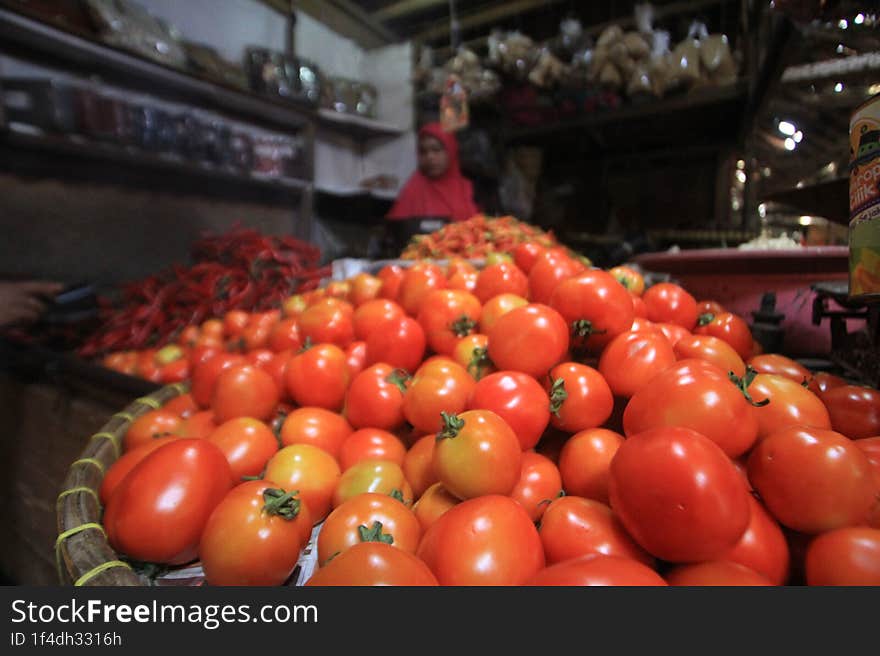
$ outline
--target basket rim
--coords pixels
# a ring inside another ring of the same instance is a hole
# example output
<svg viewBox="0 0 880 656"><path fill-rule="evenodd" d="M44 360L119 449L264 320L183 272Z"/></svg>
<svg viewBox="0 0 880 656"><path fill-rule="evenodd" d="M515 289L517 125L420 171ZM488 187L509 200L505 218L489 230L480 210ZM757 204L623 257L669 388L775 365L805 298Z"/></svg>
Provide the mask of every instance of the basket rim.
<svg viewBox="0 0 880 656"><path fill-rule="evenodd" d="M189 383L184 382L167 385L145 396L137 398L121 411L117 412L91 437L77 459L71 464L56 503L57 538L55 545L55 555L60 585L89 586L114 585L145 586L146 584L110 545L102 524L103 509L99 494L105 473L122 454L123 439L131 424L141 416L164 405L168 401L189 391ZM87 559L83 557L84 550L99 556L97 565L94 557Z"/></svg>

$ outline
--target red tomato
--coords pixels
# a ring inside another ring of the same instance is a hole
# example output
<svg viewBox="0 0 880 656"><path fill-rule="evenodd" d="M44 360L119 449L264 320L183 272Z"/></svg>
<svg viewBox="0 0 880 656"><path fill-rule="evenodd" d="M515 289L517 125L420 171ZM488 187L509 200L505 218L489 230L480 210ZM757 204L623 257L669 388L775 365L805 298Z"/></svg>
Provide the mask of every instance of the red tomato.
<svg viewBox="0 0 880 656"><path fill-rule="evenodd" d="M265 423L249 417L241 417L231 419L220 425L207 438L221 449L227 458L234 480L240 480L245 476L257 476L262 473L268 461L278 451L278 442L272 431Z"/></svg>
<svg viewBox="0 0 880 656"><path fill-rule="evenodd" d="M849 385L845 385L828 390L821 396L830 416L831 425L834 430L854 440L880 435L880 391L868 387Z"/></svg>
<svg viewBox="0 0 880 656"><path fill-rule="evenodd" d="M563 446L559 458L559 468L566 494L597 500L605 504L609 503L608 487L609 483L611 461L625 439L617 433L603 428L596 428L582 431L570 437Z"/></svg>
<svg viewBox="0 0 880 656"><path fill-rule="evenodd" d="M257 350L251 351L245 354L246 363L262 369L265 369L268 364L274 360L275 354L274 352L268 349L259 349Z"/></svg>
<svg viewBox="0 0 880 656"><path fill-rule="evenodd" d="M159 372L159 381L164 384L169 384L183 381L189 378L191 369L189 361L184 356L160 367Z"/></svg>
<svg viewBox="0 0 880 656"><path fill-rule="evenodd" d="M655 560L633 541L607 505L597 501L573 496L566 496L554 500L546 510L539 526L539 530L547 563L552 564L591 554L628 558L652 567Z"/></svg>
<svg viewBox="0 0 880 656"><path fill-rule="evenodd" d="M127 451L151 442L156 438L175 434L183 421L177 414L164 409L151 410L134 420L130 425L123 438L123 450Z"/></svg>
<svg viewBox="0 0 880 656"><path fill-rule="evenodd" d="M345 352L349 375L351 380L357 375L366 367L366 343L361 341L354 341L346 348Z"/></svg>
<svg viewBox="0 0 880 656"><path fill-rule="evenodd" d="M440 432L443 426L441 412L456 414L465 410L472 391L476 383L465 369L450 359L445 358L430 365L428 360L416 373L404 398L403 411L408 422L421 434Z"/></svg>
<svg viewBox="0 0 880 656"><path fill-rule="evenodd" d="M320 566L326 565L328 560L337 556L349 548L362 542L385 542L410 553L415 553L418 546L422 531L420 522L409 508L399 501L385 494L364 493L351 498L334 509L327 517L323 524L317 540L318 554L318 562Z"/></svg>
<svg viewBox="0 0 880 656"><path fill-rule="evenodd" d="M736 376L741 377L745 375L745 365L742 359L728 343L716 337L705 335L687 335L682 337L674 343L673 349L677 358L681 360L688 359L699 359L709 362L725 372L733 372Z"/></svg>
<svg viewBox="0 0 880 656"><path fill-rule="evenodd" d="M608 271L631 295L639 297L644 293L645 283L642 274L631 267L626 265L620 265L612 268Z"/></svg>
<svg viewBox="0 0 880 656"><path fill-rule="evenodd" d="M183 420L179 426L174 432L175 435L182 437L200 439L206 438L216 429L217 425L214 420L214 413L210 410L198 412Z"/></svg>
<svg viewBox="0 0 880 656"><path fill-rule="evenodd" d="M559 283L551 295L549 303L560 314L571 329L572 339L572 347L585 348L594 353L600 352L602 348L618 335L630 330L634 318L633 305L630 294L615 278L605 271L593 269Z"/></svg>
<svg viewBox="0 0 880 656"><path fill-rule="evenodd" d="M880 586L880 530L866 527L851 527L830 531L816 537L809 545L806 556L806 577L808 585L817 586Z"/></svg>
<svg viewBox="0 0 880 656"><path fill-rule="evenodd" d="M875 501L877 489L871 465L866 455L849 438L830 430L797 426L780 430L759 442L747 461L749 479L774 517L783 524L797 531L814 534L857 524L865 520Z"/></svg>
<svg viewBox="0 0 880 656"><path fill-rule="evenodd" d="M221 352L194 367L191 392L199 407L206 408L210 406L216 380L220 373L227 368L246 363L242 355Z"/></svg>
<svg viewBox="0 0 880 656"><path fill-rule="evenodd" d="M451 357L460 365L465 368L472 377L477 381L489 374L494 372L495 368L488 356L488 336L478 333L474 333L459 339L456 343Z"/></svg>
<svg viewBox="0 0 880 656"><path fill-rule="evenodd" d="M367 302L377 298L384 282L377 276L363 272L354 276L351 280L349 299L352 304L357 308Z"/></svg>
<svg viewBox="0 0 880 656"><path fill-rule="evenodd" d="M418 262L404 272L400 286L397 301L406 312L413 317L417 316L422 302L431 291L447 288L447 281L442 271L438 265L427 262Z"/></svg>
<svg viewBox="0 0 880 656"><path fill-rule="evenodd" d="M366 341L375 328L386 320L404 316L404 310L396 303L387 299L374 299L363 304L356 309L352 317L355 339Z"/></svg>
<svg viewBox="0 0 880 656"><path fill-rule="evenodd" d="M666 579L670 586L768 586L774 585L767 578L740 563L718 560L695 564L679 566L666 573Z"/></svg>
<svg viewBox="0 0 880 656"><path fill-rule="evenodd" d="M494 297L503 294L511 294L522 297L527 296L529 283L526 274L513 263L503 262L485 267L479 274L474 294L481 304L485 303Z"/></svg>
<svg viewBox="0 0 880 656"><path fill-rule="evenodd" d="M280 399L280 392L272 376L266 372L251 365L240 365L226 369L217 377L211 401L211 406L217 422L222 423L237 417L251 417L262 420L270 418Z"/></svg>
<svg viewBox="0 0 880 656"><path fill-rule="evenodd" d="M379 363L372 365L353 378L346 394L344 413L351 425L357 428L373 427L391 431L401 427L405 420L403 413L403 399L410 379L406 372L394 369L388 365Z"/></svg>
<svg viewBox="0 0 880 656"><path fill-rule="evenodd" d="M484 302L481 312L479 323L479 329L481 333L487 334L501 316L513 309L529 304L525 297L514 294L500 294Z"/></svg>
<svg viewBox="0 0 880 656"><path fill-rule="evenodd" d="M635 541L656 557L672 562L690 562L714 559L735 545L748 527L750 515L748 493L731 461L718 446L706 437L687 428L666 427L653 429L630 437L621 445L612 461L609 491L612 508Z"/></svg>
<svg viewBox="0 0 880 656"><path fill-rule="evenodd" d="M569 346L569 331L564 319L556 310L545 305L534 303L511 310L499 318L489 332L489 357L500 370L520 371L536 378L545 376L550 368L564 358Z"/></svg>
<svg viewBox="0 0 880 656"><path fill-rule="evenodd" d="M294 401L301 406L316 406L335 411L342 408L350 377L346 355L342 349L332 344L318 344L298 354L291 359L285 372L285 381L289 392Z"/></svg>
<svg viewBox="0 0 880 656"><path fill-rule="evenodd" d="M825 392L836 387L847 385L848 383L842 378L826 372L818 372L813 374L809 381L808 389L821 398Z"/></svg>
<svg viewBox="0 0 880 656"><path fill-rule="evenodd" d="M550 397L551 424L558 429L572 433L600 426L610 417L614 403L612 392L602 375L596 370L589 366L572 362L565 362L551 369L548 382L548 393Z"/></svg>
<svg viewBox="0 0 880 656"><path fill-rule="evenodd" d="M398 265L386 265L379 270L377 277L383 282L379 293L379 297L396 301L399 295L400 286L404 275L404 269Z"/></svg>
<svg viewBox="0 0 880 656"><path fill-rule="evenodd" d="M411 373L418 367L424 356L426 345L426 339L423 327L413 318L406 316L400 316L385 321L372 331L366 341L367 359L367 364L384 363Z"/></svg>
<svg viewBox="0 0 880 656"><path fill-rule="evenodd" d="M419 438L409 449L405 454L402 466L406 480L411 484L415 498L419 499L429 487L438 482L437 476L433 468L433 458L436 435L430 434Z"/></svg>
<svg viewBox="0 0 880 656"><path fill-rule="evenodd" d="M492 411L502 418L515 433L523 451L533 448L541 438L550 420L549 401L547 393L533 377L514 371L503 371L491 374L480 380L474 388L468 406L470 410L484 409Z"/></svg>
<svg viewBox="0 0 880 656"><path fill-rule="evenodd" d="M287 365L294 355L294 351L282 351L274 354L273 358L260 367L269 374L275 382L279 390L281 399L284 400L289 400L289 392L286 385L285 376Z"/></svg>
<svg viewBox="0 0 880 656"><path fill-rule="evenodd" d="M647 310L647 318L651 321L657 323L671 323L679 325L690 331L694 331L697 321L697 307L696 300L680 286L673 283L659 283L648 288L642 296L645 302Z"/></svg>
<svg viewBox="0 0 880 656"><path fill-rule="evenodd" d="M784 356L776 354L762 354L747 358L747 364L759 373L770 374L782 376L800 384L811 379L812 375L808 369L797 362Z"/></svg>
<svg viewBox="0 0 880 656"><path fill-rule="evenodd" d="M281 320L274 326L269 335L268 342L268 348L275 352L288 351L298 351L302 346L302 342L297 318L286 318Z"/></svg>
<svg viewBox="0 0 880 656"><path fill-rule="evenodd" d="M341 476L341 471L336 461L331 455L319 448L310 444L295 444L281 449L268 461L264 475L264 480L287 490L297 490L300 497L308 508L311 521L317 523L324 519L330 509L332 497Z"/></svg>
<svg viewBox="0 0 880 656"><path fill-rule="evenodd" d="M162 410L175 414L184 419L198 412L199 408L190 392L175 397L164 404Z"/></svg>
<svg viewBox="0 0 880 656"><path fill-rule="evenodd" d="M286 446L296 444L309 444L322 449L336 459L344 441L353 431L352 427L343 416L325 409L316 407L304 407L292 411L285 419L281 427L280 436L282 444Z"/></svg>
<svg viewBox="0 0 880 656"><path fill-rule="evenodd" d="M231 310L225 313L222 323L222 335L228 338L235 338L240 337L250 318L249 314L242 310Z"/></svg>
<svg viewBox="0 0 880 656"><path fill-rule="evenodd" d="M544 557L540 536L525 510L515 501L506 496L488 495L465 501L449 509L438 518L425 533L416 554L425 562L442 585L470 586L485 585L522 585L544 567Z"/></svg>
<svg viewBox="0 0 880 656"><path fill-rule="evenodd" d="M684 328L676 324L668 323L658 323L654 325L655 330L659 330L674 348L681 339L684 338L691 337L691 333Z"/></svg>
<svg viewBox="0 0 880 656"><path fill-rule="evenodd" d="M755 410L722 370L703 360L682 360L667 368L633 396L626 407L623 418L624 430L627 437L654 428L678 426L691 429L711 439L732 459L748 452L758 437L758 423Z"/></svg>
<svg viewBox="0 0 880 656"><path fill-rule="evenodd" d="M283 317L296 317L304 311L308 305L305 298L302 294L293 294L285 299L282 303L281 308Z"/></svg>
<svg viewBox="0 0 880 656"><path fill-rule="evenodd" d="M178 439L177 435L155 438L128 451L112 464L103 477L99 493L101 504L106 506L113 493L124 478L136 465L148 455L157 449L173 440Z"/></svg>
<svg viewBox="0 0 880 656"><path fill-rule="evenodd" d="M231 586L277 586L283 584L291 575L298 561L300 551L308 541L312 524L307 505L300 500L295 493L272 487L264 481L249 481L238 486L227 494L213 511L205 526L199 546L199 556L208 585Z"/></svg>
<svg viewBox="0 0 880 656"><path fill-rule="evenodd" d="M364 428L351 433L343 442L339 451L338 459L341 469L344 471L358 462L369 459L386 460L402 465L406 451L406 447L393 433L377 428Z"/></svg>
<svg viewBox="0 0 880 656"><path fill-rule="evenodd" d="M269 335L280 318L280 311L270 311L262 313L256 313L251 315L248 322L237 341L241 350L248 351L264 348L268 345Z"/></svg>
<svg viewBox="0 0 880 656"><path fill-rule="evenodd" d="M323 567L317 570L307 582L305 586L438 586L437 580L424 562L408 552L380 542L364 542L348 549Z"/></svg>
<svg viewBox="0 0 880 656"><path fill-rule="evenodd" d="M448 510L462 501L444 489L441 483L436 482L427 488L413 507L413 511L421 524L423 532L428 530L431 525Z"/></svg>
<svg viewBox="0 0 880 656"><path fill-rule="evenodd" d="M698 315L709 314L717 315L726 312L726 311L722 305L716 301L712 300L704 300L698 302L697 307L698 311Z"/></svg>
<svg viewBox="0 0 880 656"><path fill-rule="evenodd" d="M465 291L471 293L476 289L477 281L479 274L475 271L458 271L448 278L447 288L451 289Z"/></svg>
<svg viewBox="0 0 880 656"><path fill-rule="evenodd" d="M553 292L559 283L580 273L585 268L570 257L551 251L544 251L536 260L529 271L528 278L529 291L528 297L532 303L543 304L549 304Z"/></svg>
<svg viewBox="0 0 880 656"><path fill-rule="evenodd" d="M755 403L768 403L756 408L755 412L758 422L758 441L784 428L796 426L809 426L824 429L831 429L830 417L825 406L819 398L801 385L786 377L770 374L758 374L748 386L748 392Z"/></svg>
<svg viewBox="0 0 880 656"><path fill-rule="evenodd" d="M344 350L354 339L354 331L352 319L354 310L350 303L334 298L327 298L319 301L305 310L297 319L300 333L304 342L308 340L313 344L334 344Z"/></svg>
<svg viewBox="0 0 880 656"><path fill-rule="evenodd" d="M421 302L417 320L424 330L427 343L434 352L446 355L451 354L458 339L470 334L476 326L480 315L481 305L475 296L466 291L443 289L429 292Z"/></svg>
<svg viewBox="0 0 880 656"><path fill-rule="evenodd" d="M512 430L501 417L488 410L470 410L457 415L444 414L443 418L445 423L438 435L433 458L433 467L439 480L448 491L462 499L494 494L510 494L520 477L522 453L519 441Z"/></svg>
<svg viewBox="0 0 880 656"><path fill-rule="evenodd" d="M694 334L708 335L716 337L728 343L743 360L751 356L753 345L753 340L749 326L741 317L729 312L722 313L706 313L699 316L698 325L694 330Z"/></svg>
<svg viewBox="0 0 880 656"><path fill-rule="evenodd" d="M591 554L552 565L540 571L525 584L532 586L665 586L668 585L661 576L644 564L628 558Z"/></svg>
<svg viewBox="0 0 880 656"><path fill-rule="evenodd" d="M867 456L872 465L878 469L878 473L880 473L880 436L860 439L855 441L855 445L861 449Z"/></svg>
<svg viewBox="0 0 880 656"><path fill-rule="evenodd" d="M633 296L632 300L633 306L634 317L638 319L639 318L647 320L647 306L641 296Z"/></svg>
<svg viewBox="0 0 880 656"><path fill-rule="evenodd" d="M155 450L138 463L121 482L110 498L102 519L110 544L118 552L136 560L176 565L189 562L196 558L200 537L211 513L234 483L227 460L218 447L205 440L176 439Z"/></svg>
<svg viewBox="0 0 880 656"><path fill-rule="evenodd" d="M332 505L334 509L357 495L367 492L383 494L396 497L408 506L412 504L413 495L411 486L406 480L401 467L395 462L380 460L363 460L344 471L333 494Z"/></svg>
<svg viewBox="0 0 880 656"><path fill-rule="evenodd" d="M540 255L545 251L544 247L534 242L524 242L517 245L514 249L512 254L517 267L527 275L529 274L532 267Z"/></svg>
<svg viewBox="0 0 880 656"><path fill-rule="evenodd" d="M520 479L509 495L524 507L533 521L540 520L550 502L562 494L562 483L558 467L548 458L535 452L527 451L522 454Z"/></svg>
<svg viewBox="0 0 880 656"><path fill-rule="evenodd" d="M787 541L779 525L759 501L749 494L749 501L751 508L751 518L748 528L734 547L720 556L720 560L731 561L745 566L765 577L774 585L784 585L788 579L790 558Z"/></svg>
<svg viewBox="0 0 880 656"><path fill-rule="evenodd" d="M628 398L644 387L657 375L675 362L675 355L669 342L661 333L643 331L624 333L613 340L604 350L599 360L598 369L615 395Z"/></svg>

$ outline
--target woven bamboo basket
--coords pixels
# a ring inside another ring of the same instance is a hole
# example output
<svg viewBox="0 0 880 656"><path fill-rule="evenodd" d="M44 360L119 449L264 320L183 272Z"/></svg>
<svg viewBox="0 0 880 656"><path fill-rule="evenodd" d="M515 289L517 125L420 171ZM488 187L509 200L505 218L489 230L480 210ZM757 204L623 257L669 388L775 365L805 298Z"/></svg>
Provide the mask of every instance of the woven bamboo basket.
<svg viewBox="0 0 880 656"><path fill-rule="evenodd" d="M58 498L56 508L58 535L55 546L55 552L60 583L78 586L144 586L150 584L149 578L139 574L113 550L109 544L101 522L103 510L99 501L99 491L105 471L120 457L124 435L133 421L147 412L162 407L166 402L188 390L187 384L180 383L164 387L149 395L137 399L122 411L117 413L92 437L78 459L72 463Z"/></svg>

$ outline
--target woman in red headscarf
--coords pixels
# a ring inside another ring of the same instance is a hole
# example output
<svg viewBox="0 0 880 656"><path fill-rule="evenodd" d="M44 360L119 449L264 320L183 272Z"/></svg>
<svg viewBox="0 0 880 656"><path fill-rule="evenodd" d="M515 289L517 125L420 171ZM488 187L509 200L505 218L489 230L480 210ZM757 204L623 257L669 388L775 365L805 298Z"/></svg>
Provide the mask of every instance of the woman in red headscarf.
<svg viewBox="0 0 880 656"><path fill-rule="evenodd" d="M462 175L459 166L457 141L454 135L444 131L439 123L428 123L420 129L418 135L418 169L405 184L387 217L391 220L401 220L419 217L443 217L450 221L464 221L477 214L478 210L474 202L472 183Z"/></svg>

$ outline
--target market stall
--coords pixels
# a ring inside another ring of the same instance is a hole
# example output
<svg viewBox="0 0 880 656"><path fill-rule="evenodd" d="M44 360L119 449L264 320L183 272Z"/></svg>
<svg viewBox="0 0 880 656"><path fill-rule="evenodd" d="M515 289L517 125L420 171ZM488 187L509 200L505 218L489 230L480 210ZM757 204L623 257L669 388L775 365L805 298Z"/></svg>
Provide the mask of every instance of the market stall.
<svg viewBox="0 0 880 656"><path fill-rule="evenodd" d="M12 221L1 251L6 280L61 279L60 293L37 301L35 317L0 327L4 491L0 572L9 582L75 586L880 585L880 247L877 240L878 96L869 49L880 19L847 4L806 20L784 8L731 1L584 4L578 13L553 3L481 3L450 22L446 3L289 3L241 2L205 22L199 8L157 0L45 4L3 0L0 17L0 179ZM836 56L833 83L821 56Z"/></svg>

